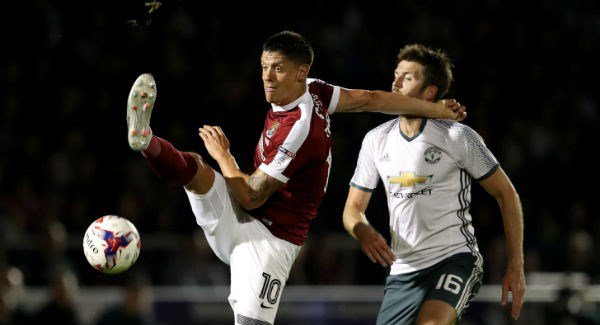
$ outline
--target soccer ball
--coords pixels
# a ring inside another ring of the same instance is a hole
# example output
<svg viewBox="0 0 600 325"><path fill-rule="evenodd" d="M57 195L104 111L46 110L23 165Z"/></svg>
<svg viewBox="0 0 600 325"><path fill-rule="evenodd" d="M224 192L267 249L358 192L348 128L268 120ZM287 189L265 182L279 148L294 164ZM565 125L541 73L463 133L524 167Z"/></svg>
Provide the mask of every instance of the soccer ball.
<svg viewBox="0 0 600 325"><path fill-rule="evenodd" d="M120 273L130 268L135 262L139 255L141 244L139 233L133 224L128 220L122 217L114 215L106 215L94 221L88 228L85 233L83 241L83 248L85 256L90 265L102 272L112 274Z"/></svg>

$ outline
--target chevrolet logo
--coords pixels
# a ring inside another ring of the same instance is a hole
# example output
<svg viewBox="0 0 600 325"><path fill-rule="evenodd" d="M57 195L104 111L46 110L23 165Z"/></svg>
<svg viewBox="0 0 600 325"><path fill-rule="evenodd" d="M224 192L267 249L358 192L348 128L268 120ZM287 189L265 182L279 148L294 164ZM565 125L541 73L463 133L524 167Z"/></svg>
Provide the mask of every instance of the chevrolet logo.
<svg viewBox="0 0 600 325"><path fill-rule="evenodd" d="M388 177L388 182L391 184L399 184L403 187L414 187L416 183L426 183L433 175L425 176L415 175L415 172L401 172L400 176L396 176Z"/></svg>

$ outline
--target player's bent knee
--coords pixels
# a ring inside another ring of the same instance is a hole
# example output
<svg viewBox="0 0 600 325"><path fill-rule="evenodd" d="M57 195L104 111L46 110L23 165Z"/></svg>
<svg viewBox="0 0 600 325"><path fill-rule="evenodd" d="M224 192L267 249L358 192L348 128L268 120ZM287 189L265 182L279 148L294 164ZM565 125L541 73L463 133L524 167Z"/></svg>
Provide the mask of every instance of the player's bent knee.
<svg viewBox="0 0 600 325"><path fill-rule="evenodd" d="M187 152L193 156L195 160L197 165L197 169L195 174L192 178L190 182L185 185L185 188L189 191L195 194L205 194L212 188L215 178L214 171L202 158L199 154L192 152Z"/></svg>

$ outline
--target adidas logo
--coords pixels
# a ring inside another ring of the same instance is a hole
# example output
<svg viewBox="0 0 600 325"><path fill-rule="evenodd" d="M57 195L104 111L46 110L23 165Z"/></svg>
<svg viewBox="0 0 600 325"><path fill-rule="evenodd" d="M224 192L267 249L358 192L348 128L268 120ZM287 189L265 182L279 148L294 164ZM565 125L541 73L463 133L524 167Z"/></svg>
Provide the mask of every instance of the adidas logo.
<svg viewBox="0 0 600 325"><path fill-rule="evenodd" d="M386 153L380 158L380 162L386 162L390 161L390 158L388 153Z"/></svg>

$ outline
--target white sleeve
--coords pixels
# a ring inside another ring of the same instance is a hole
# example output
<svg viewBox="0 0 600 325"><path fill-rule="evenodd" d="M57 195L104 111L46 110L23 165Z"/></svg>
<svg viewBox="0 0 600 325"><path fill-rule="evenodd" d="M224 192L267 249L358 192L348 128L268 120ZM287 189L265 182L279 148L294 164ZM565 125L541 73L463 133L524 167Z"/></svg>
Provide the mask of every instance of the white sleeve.
<svg viewBox="0 0 600 325"><path fill-rule="evenodd" d="M329 115L333 114L336 110L339 101L340 93L340 87L335 85L330 84L322 80L313 78L307 78L306 82L308 87L311 87L312 84L319 88L318 92L326 98L329 98L329 102L323 104L327 104L327 111ZM328 96L331 95L331 97Z"/></svg>
<svg viewBox="0 0 600 325"><path fill-rule="evenodd" d="M334 113L337 107L339 101L340 93L340 87L338 86L333 86L333 91L331 99L329 105L328 110L328 114L330 115Z"/></svg>
<svg viewBox="0 0 600 325"><path fill-rule="evenodd" d="M362 144L354 174L350 183L350 186L354 187L367 192L373 192L376 187L379 177L374 158L375 157L374 152L375 147L374 145L375 135L373 132L369 132L365 137Z"/></svg>
<svg viewBox="0 0 600 325"><path fill-rule="evenodd" d="M498 168L499 164L496 158L485 144L481 136L475 131L466 125L462 125L462 127L456 129L456 133L451 137L451 141L457 142L456 146L460 148L459 164L476 180L481 180L486 178L489 176Z"/></svg>

